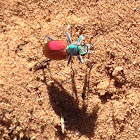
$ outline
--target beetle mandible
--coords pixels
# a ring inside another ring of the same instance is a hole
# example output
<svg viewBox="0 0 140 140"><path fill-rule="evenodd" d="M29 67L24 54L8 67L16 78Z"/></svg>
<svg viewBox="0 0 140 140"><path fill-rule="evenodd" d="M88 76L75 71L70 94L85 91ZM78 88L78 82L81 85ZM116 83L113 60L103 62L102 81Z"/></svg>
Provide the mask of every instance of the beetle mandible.
<svg viewBox="0 0 140 140"><path fill-rule="evenodd" d="M43 53L45 56L45 57L49 58L49 62L51 60L62 60L67 58L68 57L69 57L68 60L67 64L68 66L71 60L72 56L77 56L78 60L82 63L84 63L83 58L82 60L82 56L83 56L90 52L89 51L91 46L92 45L88 44L81 43L84 37L82 34L78 39L77 43L73 44L70 36L68 32L69 31L66 31L66 35L68 40L68 44L67 41L57 40L55 40L48 36L45 36L45 38L47 38L51 41L49 41L44 45L43 49Z"/></svg>

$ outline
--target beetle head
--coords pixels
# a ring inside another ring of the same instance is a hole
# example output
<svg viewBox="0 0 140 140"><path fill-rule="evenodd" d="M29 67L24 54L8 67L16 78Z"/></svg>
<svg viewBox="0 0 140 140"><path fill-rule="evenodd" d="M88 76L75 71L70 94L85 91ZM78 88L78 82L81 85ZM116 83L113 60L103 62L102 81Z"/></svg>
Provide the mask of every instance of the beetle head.
<svg viewBox="0 0 140 140"><path fill-rule="evenodd" d="M90 49L92 45L90 44L86 44L82 43L79 45L77 45L77 50L79 54L79 55L83 56L87 54L88 53L90 53Z"/></svg>

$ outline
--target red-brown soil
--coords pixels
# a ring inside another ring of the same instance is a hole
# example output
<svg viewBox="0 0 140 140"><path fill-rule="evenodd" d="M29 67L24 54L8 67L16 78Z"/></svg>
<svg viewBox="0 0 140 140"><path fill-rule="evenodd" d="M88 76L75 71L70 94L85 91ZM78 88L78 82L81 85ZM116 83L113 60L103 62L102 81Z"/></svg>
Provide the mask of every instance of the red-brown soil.
<svg viewBox="0 0 140 140"><path fill-rule="evenodd" d="M18 139L27 140L80 140L136 140L140 139L140 1L136 0L58 0L1 0L0 3L0 89L0 140ZM91 59L85 64L81 64L75 57L69 67L67 65L67 60L55 61L50 62L50 65L45 68L39 68L44 57L42 51L43 45L47 40L43 40L44 35L48 35L54 39L67 40L65 32L68 25L72 25L69 31L73 41L77 41L78 37L82 34L85 36L84 43L94 43L90 54L86 55L84 59ZM63 134L61 128L61 120L62 116L64 118L65 129Z"/></svg>

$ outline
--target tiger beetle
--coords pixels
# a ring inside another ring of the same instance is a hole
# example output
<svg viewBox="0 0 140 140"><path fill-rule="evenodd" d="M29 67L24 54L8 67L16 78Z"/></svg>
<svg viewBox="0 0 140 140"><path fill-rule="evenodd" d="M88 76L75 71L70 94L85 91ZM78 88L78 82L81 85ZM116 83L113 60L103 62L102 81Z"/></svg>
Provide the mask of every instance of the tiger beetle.
<svg viewBox="0 0 140 140"><path fill-rule="evenodd" d="M84 63L83 58L82 60L82 56L83 56L90 52L89 51L91 46L92 45L88 44L81 43L84 37L82 34L78 39L77 43L73 44L69 33L66 30L66 34L68 41L69 42L60 40L55 40L48 36L44 36L46 37L43 39L48 38L49 40L51 41L49 41L44 45L43 49L43 53L47 59L48 58L49 58L47 62L51 60L62 60L67 58L68 56L68 60L67 64L68 66L71 60L72 56L77 56L78 60L82 63Z"/></svg>

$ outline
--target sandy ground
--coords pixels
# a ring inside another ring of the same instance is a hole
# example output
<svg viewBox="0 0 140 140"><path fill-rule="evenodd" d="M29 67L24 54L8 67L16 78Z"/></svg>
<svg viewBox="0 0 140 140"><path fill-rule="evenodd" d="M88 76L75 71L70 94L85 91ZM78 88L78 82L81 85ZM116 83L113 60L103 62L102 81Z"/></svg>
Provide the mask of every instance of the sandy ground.
<svg viewBox="0 0 140 140"><path fill-rule="evenodd" d="M134 0L66 0L0 0L0 139L3 140L17 139L26 140L113 140L136 140L140 139L140 0ZM68 32L72 35L72 40L76 41L81 34L85 35L84 43L94 43L90 54L86 55L84 59L91 59L85 64L81 64L75 57L69 67L67 65L67 60L53 61L45 68L41 68L44 57L42 51L43 44L48 40L43 41L43 36L48 35L55 39L63 40L67 40L65 32L68 25L72 25Z"/></svg>

